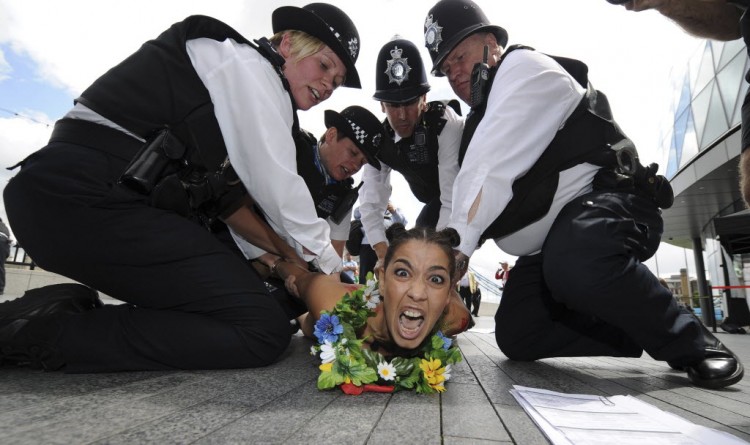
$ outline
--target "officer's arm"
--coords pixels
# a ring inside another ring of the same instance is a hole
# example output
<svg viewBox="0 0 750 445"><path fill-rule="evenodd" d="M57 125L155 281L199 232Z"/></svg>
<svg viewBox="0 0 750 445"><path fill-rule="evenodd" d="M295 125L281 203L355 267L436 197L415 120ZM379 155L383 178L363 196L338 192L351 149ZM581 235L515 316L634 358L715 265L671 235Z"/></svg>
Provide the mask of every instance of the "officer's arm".
<svg viewBox="0 0 750 445"><path fill-rule="evenodd" d="M249 198L245 205L240 206L234 213L223 219L224 222L247 241L252 244L268 252L273 253L286 259L302 265L306 264L304 260L298 256L294 249L289 245L273 231L269 225L259 217L251 207L251 202Z"/></svg>
<svg viewBox="0 0 750 445"><path fill-rule="evenodd" d="M694 36L725 41L741 38L741 29L738 21L744 11L725 0L633 0L624 4L627 10L638 11L654 9L675 22L686 31Z"/></svg>

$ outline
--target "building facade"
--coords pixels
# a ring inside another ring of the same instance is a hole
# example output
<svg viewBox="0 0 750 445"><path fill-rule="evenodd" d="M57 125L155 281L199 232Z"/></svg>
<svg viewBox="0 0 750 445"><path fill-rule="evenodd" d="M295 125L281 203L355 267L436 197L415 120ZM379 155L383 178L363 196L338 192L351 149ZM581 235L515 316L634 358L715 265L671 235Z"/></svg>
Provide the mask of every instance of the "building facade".
<svg viewBox="0 0 750 445"><path fill-rule="evenodd" d="M741 108L748 86L744 78L749 66L746 48L742 40L727 42L705 41L690 58L687 64L674 70L671 82L673 94L667 117L662 124L660 140L664 173L675 191L675 205L664 211L665 233L662 241L681 247L692 249L695 256L698 294L703 297L701 305L705 312L713 296L722 297L722 305L726 311L744 319L747 308L745 286L745 256L750 250L750 213L745 212L745 206L739 191L738 163L740 152L740 138ZM743 225L748 228L746 235L742 229Z"/></svg>

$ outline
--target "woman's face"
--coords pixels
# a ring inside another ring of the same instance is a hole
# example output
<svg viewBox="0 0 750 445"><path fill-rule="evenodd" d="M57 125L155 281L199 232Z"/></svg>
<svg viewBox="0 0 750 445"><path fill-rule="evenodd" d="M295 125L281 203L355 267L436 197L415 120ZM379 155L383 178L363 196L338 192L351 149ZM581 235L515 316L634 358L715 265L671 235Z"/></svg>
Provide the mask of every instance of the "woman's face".
<svg viewBox="0 0 750 445"><path fill-rule="evenodd" d="M300 60L293 57L291 51L291 38L286 33L279 47L280 54L285 58L284 73L289 83L291 93L299 109L306 110L328 99L336 88L343 84L346 74L346 67L338 56L327 45L315 53Z"/></svg>
<svg viewBox="0 0 750 445"><path fill-rule="evenodd" d="M380 292L383 298L384 319L391 338L398 346L410 349L418 347L431 332L443 313L448 303L452 286L450 276L449 259L444 251L436 245L417 240L410 240L399 246L385 270L379 269Z"/></svg>

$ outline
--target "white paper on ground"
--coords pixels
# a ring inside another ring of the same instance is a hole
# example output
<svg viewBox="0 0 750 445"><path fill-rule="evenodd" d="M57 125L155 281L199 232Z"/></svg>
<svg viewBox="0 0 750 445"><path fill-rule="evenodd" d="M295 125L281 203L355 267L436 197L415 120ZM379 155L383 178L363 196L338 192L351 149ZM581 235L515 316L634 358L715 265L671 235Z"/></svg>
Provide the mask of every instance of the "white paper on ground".
<svg viewBox="0 0 750 445"><path fill-rule="evenodd" d="M580 394L569 394L515 385L510 392L551 442L556 445L592 445L604 443L612 444L655 445L731 445L748 444L743 440L724 432L694 424L678 416L661 410L632 396L615 396L609 397Z"/></svg>

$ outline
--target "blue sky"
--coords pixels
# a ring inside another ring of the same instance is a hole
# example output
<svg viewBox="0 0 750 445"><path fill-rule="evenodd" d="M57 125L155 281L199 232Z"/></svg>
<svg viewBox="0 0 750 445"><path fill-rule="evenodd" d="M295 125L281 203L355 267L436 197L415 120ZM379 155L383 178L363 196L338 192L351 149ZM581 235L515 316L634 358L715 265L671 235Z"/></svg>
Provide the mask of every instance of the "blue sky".
<svg viewBox="0 0 750 445"><path fill-rule="evenodd" d="M39 76L37 63L26 55L16 53L9 45L0 45L0 50L4 55L8 68L5 74L7 78L0 82L0 111L6 118L10 111L24 115L34 116L37 112L41 112L54 119L61 117L72 105L74 98L70 92L63 88L53 85Z"/></svg>

